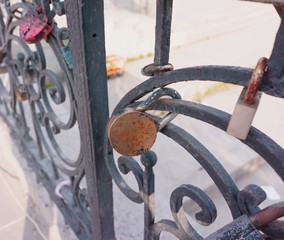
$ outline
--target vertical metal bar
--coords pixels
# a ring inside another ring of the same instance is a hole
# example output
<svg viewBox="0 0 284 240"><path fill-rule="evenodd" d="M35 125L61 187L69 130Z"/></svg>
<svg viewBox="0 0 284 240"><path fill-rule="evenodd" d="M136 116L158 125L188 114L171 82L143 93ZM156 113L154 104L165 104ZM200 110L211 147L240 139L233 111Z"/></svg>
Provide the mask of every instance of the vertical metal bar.
<svg viewBox="0 0 284 240"><path fill-rule="evenodd" d="M80 132L82 149L85 166L86 177L89 199L90 210L92 221L92 239L101 240L110 240L115 239L113 217L112 181L106 166L103 151L103 138L108 118L108 100L106 70L105 44L104 27L104 17L103 0L65 0L68 26L69 30L73 63L73 68L75 92L78 108L78 123Z"/></svg>
<svg viewBox="0 0 284 240"><path fill-rule="evenodd" d="M151 239L151 233L150 229L154 223L155 217L155 176L153 170L154 165L157 163L157 158L154 152L150 151L149 151L142 155L141 160L142 164L145 166L145 170L143 175L143 179L144 201L144 240L148 240Z"/></svg>
<svg viewBox="0 0 284 240"><path fill-rule="evenodd" d="M284 38L284 17L282 17L278 32L277 33L274 44L272 52L270 58L269 57L268 67L271 77L279 78L282 76L284 69L284 58L283 60L284 50L283 46Z"/></svg>
<svg viewBox="0 0 284 240"><path fill-rule="evenodd" d="M155 36L156 34L155 43L155 48L154 65L156 66L160 66L167 65L169 61L170 42L171 28L172 16L172 12L173 0L157 0L156 9L156 25Z"/></svg>

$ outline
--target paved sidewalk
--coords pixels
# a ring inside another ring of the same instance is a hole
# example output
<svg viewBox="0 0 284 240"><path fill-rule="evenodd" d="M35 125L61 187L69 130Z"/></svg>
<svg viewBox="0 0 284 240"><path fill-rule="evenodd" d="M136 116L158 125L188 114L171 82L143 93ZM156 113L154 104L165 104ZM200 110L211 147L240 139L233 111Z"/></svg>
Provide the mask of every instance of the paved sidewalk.
<svg viewBox="0 0 284 240"><path fill-rule="evenodd" d="M174 2L172 46L176 49L172 51L171 60L176 68L201 64L217 64L238 65L252 67L254 63L260 56L269 56L274 36L278 26L279 19L271 6L262 4L255 4L237 1L220 0L212 1L180 0ZM31 173L9 134L9 130L1 118L0 121L0 239L25 239L29 240L38 239L66 239L70 240L75 238L69 227L65 225L61 215L49 199L44 189L37 185L35 178ZM270 186L270 197L272 193L271 186L275 186L276 195L283 199L283 192L279 187L282 182L267 176L272 172L253 151L242 148L238 140L234 140L214 128L200 124L195 121L179 117L175 121L189 131L194 134L218 157L229 173L233 175L242 188L247 182ZM203 180L205 174L193 160L184 161L185 151L176 146L170 149L164 149L165 144L171 144L170 140L160 136L154 149L167 158L160 158L156 171L157 179L157 220L164 218L172 218L169 209L169 196L173 189L183 183L197 184L205 189L209 189L212 183ZM108 54L119 54L125 57L133 57L153 52L154 34L154 18L136 15L118 9L106 13L106 32ZM127 240L136 240L142 239L143 225L143 206L132 203L123 196L118 189L114 186L115 216L116 228L118 239ZM260 129L269 133L284 148L283 129L280 119L284 117L280 110L284 108L282 99L272 99L266 96L261 104L261 108L255 122ZM125 76L109 81L111 110L126 92L143 80L140 74L141 67L151 62L150 58L127 64L127 72ZM228 91L204 97L204 103L231 112L240 89L235 88ZM191 99L198 92L202 95L212 84L175 85L185 99ZM266 109L270 111L269 115L277 115L278 122L273 122L272 128L268 123L272 121L267 119ZM196 226L201 233L206 235L208 229ZM230 222L230 216L219 214L223 223L225 218ZM213 138L219 139L220 147L215 147ZM255 46L252 46L251 34L255 34ZM263 35L259 30L259 26L265 26ZM209 230L219 228L220 221ZM224 204L217 195L216 202L220 201L220 205ZM164 184L165 178L172 180ZM171 239L167 236L162 239ZM70 139L65 139L66 144ZM220 56L223 52L228 53ZM179 160L175 158L181 156Z"/></svg>
<svg viewBox="0 0 284 240"><path fill-rule="evenodd" d="M0 141L0 186L1 192L0 203L1 207L0 228L0 239L42 239L42 233L30 213L34 206L34 205L29 196L28 187L23 170L19 165L17 161L23 160L17 149L13 144L13 140L9 134L9 130L5 124L3 123L1 118L0 127L1 136Z"/></svg>
<svg viewBox="0 0 284 240"><path fill-rule="evenodd" d="M28 166L26 161L17 147L15 141L11 135L8 127L0 117L0 197L0 239L7 240L7 239L16 240L53 240L66 239L71 240L76 239L72 231L69 226L65 225L62 215L49 198L47 193L41 185L37 181L35 175Z"/></svg>

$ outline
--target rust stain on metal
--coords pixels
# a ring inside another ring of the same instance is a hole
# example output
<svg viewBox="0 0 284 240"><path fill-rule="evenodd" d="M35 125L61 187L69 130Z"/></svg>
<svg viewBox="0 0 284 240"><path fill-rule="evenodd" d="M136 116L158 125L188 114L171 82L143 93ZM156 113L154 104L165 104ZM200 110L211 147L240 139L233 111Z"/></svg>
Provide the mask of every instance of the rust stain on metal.
<svg viewBox="0 0 284 240"><path fill-rule="evenodd" d="M256 67L252 74L244 99L244 102L247 104L253 104L255 98L262 81L267 65L268 59L264 57L261 57L257 63Z"/></svg>
<svg viewBox="0 0 284 240"><path fill-rule="evenodd" d="M28 99L28 94L26 90L22 84L17 90L16 88L16 95L17 101L21 103L22 102Z"/></svg>
<svg viewBox="0 0 284 240"><path fill-rule="evenodd" d="M113 117L109 122L108 127L108 136L111 144L116 151L121 154L127 156L135 156L140 155L150 149L154 143L156 138L157 132L157 127L153 119L149 117L146 113L137 111L131 111L118 116Z"/></svg>
<svg viewBox="0 0 284 240"><path fill-rule="evenodd" d="M259 229L260 229L271 223L276 220L282 217L284 217L284 201L277 203L270 206L257 213L255 216L251 217L251 221L256 228Z"/></svg>

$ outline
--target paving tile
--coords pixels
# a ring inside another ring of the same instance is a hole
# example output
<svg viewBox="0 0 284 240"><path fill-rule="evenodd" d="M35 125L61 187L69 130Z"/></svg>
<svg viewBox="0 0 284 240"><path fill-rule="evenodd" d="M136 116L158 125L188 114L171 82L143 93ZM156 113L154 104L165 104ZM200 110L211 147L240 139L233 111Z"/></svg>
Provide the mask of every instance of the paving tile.
<svg viewBox="0 0 284 240"><path fill-rule="evenodd" d="M0 239L7 240L5 239L18 240L43 240L44 238L39 234L34 226L28 219L23 217L1 228L0 229Z"/></svg>
<svg viewBox="0 0 284 240"><path fill-rule="evenodd" d="M17 204L15 200L9 191L8 187L3 180L3 178L0 172L0 187L1 191L0 198L0 227L7 224L16 219L17 219L24 215L23 214L20 207Z"/></svg>

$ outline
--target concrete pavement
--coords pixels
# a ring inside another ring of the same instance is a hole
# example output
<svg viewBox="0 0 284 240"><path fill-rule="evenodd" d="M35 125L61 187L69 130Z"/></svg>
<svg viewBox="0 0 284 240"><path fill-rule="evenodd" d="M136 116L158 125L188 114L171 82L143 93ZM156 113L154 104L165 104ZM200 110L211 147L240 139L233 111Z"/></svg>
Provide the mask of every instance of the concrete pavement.
<svg viewBox="0 0 284 240"><path fill-rule="evenodd" d="M171 51L170 60L176 68L207 64L222 64L252 67L260 56L269 56L279 21L274 9L268 5L223 0L211 1L202 1L180 0L174 2L173 29L173 35L172 46L176 48ZM33 176L30 180L30 169L22 164L24 160L16 149L4 123L0 121L0 190L1 194L0 227L0 239L67 239L73 239L72 231L64 223L58 211L48 199L42 188L39 195L33 189L40 189ZM282 182L277 180L271 171L254 152L241 146L238 141L215 129L192 119L178 117L174 122L186 129L209 148L225 167L228 172L234 176L240 188L250 183L255 183L267 186L270 192L269 196L280 196L283 200ZM189 183L208 190L212 185L206 174L194 160L185 151L165 137L159 136L154 148L160 158L155 169L156 176L157 220L164 218L173 219L169 210L169 197L173 189L184 183ZM150 17L141 16L117 10L113 12L106 12L106 32L108 53L115 53L127 57L131 57L152 52L153 47L154 19ZM130 202L114 186L115 216L117 239L129 240L142 239L143 225L143 206ZM255 120L256 126L270 134L283 147L283 128L280 120L283 116L279 110L283 108L283 100L265 97L261 104L262 109ZM125 93L145 79L140 73L141 68L152 61L151 57L127 64L127 70L125 76L108 81L111 110L116 104ZM207 96L202 99L207 104L231 112L239 92L239 88L234 88L227 91ZM202 96L213 83L191 83L173 85L181 93L184 99L192 99L198 91ZM216 223L209 228L203 228L198 225L195 226L201 234L205 235L218 228L224 223L224 219L231 221L227 209L221 208L224 204L215 190L211 195L216 199L219 214ZM276 116L279 121L274 121L272 127L265 111L271 111L269 115ZM167 234L161 239L172 239ZM192 207L188 211L192 218ZM217 146L214 139L220 139ZM136 183L130 178L130 184ZM277 194L272 194L274 187Z"/></svg>

